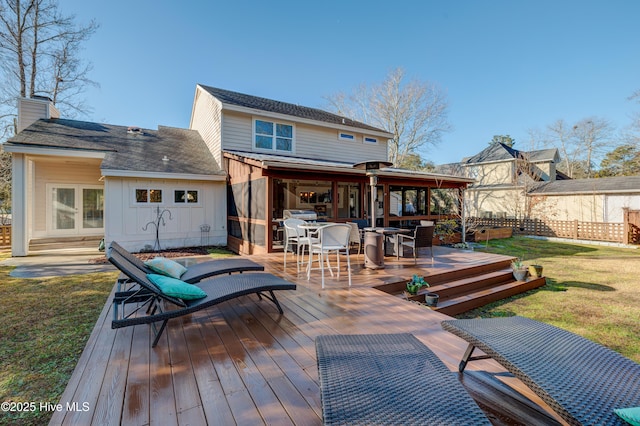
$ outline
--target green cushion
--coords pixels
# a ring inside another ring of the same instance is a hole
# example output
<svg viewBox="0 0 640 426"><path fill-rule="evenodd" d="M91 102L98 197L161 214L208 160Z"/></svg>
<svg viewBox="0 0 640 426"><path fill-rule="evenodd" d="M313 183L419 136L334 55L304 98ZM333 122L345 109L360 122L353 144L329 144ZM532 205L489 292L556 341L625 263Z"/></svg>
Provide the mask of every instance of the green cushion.
<svg viewBox="0 0 640 426"><path fill-rule="evenodd" d="M144 262L146 266L153 270L155 272L178 279L188 270L184 266L179 263L169 259L162 257L157 257L155 258Z"/></svg>
<svg viewBox="0 0 640 426"><path fill-rule="evenodd" d="M147 274L147 278L159 288L165 295L186 300L192 300L206 297L207 295L202 289L196 286L168 276L159 274Z"/></svg>
<svg viewBox="0 0 640 426"><path fill-rule="evenodd" d="M634 426L640 426L640 407L632 407L628 408L616 409L614 411L617 415L628 423Z"/></svg>

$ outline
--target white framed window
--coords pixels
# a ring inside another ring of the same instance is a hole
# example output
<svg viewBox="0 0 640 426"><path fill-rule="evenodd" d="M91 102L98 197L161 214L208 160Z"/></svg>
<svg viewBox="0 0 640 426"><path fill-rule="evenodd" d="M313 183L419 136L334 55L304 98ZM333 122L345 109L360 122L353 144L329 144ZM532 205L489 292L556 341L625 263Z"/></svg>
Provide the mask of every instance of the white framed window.
<svg viewBox="0 0 640 426"><path fill-rule="evenodd" d="M378 139L373 137L367 136L366 135L363 139L364 143L377 144L378 144Z"/></svg>
<svg viewBox="0 0 640 426"><path fill-rule="evenodd" d="M338 138L339 140L354 141L355 139L355 135L348 133L343 132L339 132L338 134Z"/></svg>
<svg viewBox="0 0 640 426"><path fill-rule="evenodd" d="M162 189L140 188L136 188L134 191L134 199L135 203L140 204L151 203L155 203L157 204L162 203Z"/></svg>
<svg viewBox="0 0 640 426"><path fill-rule="evenodd" d="M265 150L289 152L294 152L294 126L290 124L269 121L258 119L254 119L254 146L256 149Z"/></svg>
<svg viewBox="0 0 640 426"><path fill-rule="evenodd" d="M191 189L175 189L174 192L174 198L173 200L175 204L199 204L199 190Z"/></svg>

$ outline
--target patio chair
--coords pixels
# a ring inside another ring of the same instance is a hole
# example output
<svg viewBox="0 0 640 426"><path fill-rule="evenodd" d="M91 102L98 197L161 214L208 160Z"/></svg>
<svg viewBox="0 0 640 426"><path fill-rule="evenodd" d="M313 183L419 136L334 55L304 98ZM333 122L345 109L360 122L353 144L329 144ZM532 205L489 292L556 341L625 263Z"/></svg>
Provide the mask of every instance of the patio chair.
<svg viewBox="0 0 640 426"><path fill-rule="evenodd" d="M193 284L199 282L204 279L219 275L238 273L253 271L264 271L264 266L245 258L230 258L224 259L213 260L197 263L189 266L184 274L180 275L180 280ZM115 241L110 242L110 249L118 253L129 261L128 262L146 274L155 273L153 270L146 266L144 262L125 249ZM129 278L123 274L119 279L119 283L125 283Z"/></svg>
<svg viewBox="0 0 640 426"><path fill-rule="evenodd" d="M407 235L399 234L397 235L398 241L398 246L396 252L397 259L399 260L400 255L404 250L404 246L409 247L413 250L414 263L417 263L418 252L420 248L428 248L430 249L432 264L434 260L432 243L433 245L434 226L417 226L414 231L413 235Z"/></svg>
<svg viewBox="0 0 640 426"><path fill-rule="evenodd" d="M340 254L346 255L349 287L352 284L349 251L351 228L348 224L333 224L319 228L319 237L317 242L313 242L310 246L310 255L307 267L307 279L310 279L314 255L318 255L319 268L321 271L322 289L325 285L324 274L324 266L325 260L332 277L333 272L329 262L329 255L335 251L337 259L337 272L339 278L340 270Z"/></svg>
<svg viewBox="0 0 640 426"><path fill-rule="evenodd" d="M289 218L283 221L285 232L284 264L285 271L286 270L287 254L290 250L294 254L293 247L295 244L296 250L295 252L296 256L297 270L300 271L300 267L304 262L304 255L305 247L309 247L313 242L317 242L317 238L312 237L306 230L299 226L307 222L303 220L294 218Z"/></svg>
<svg viewBox="0 0 640 426"><path fill-rule="evenodd" d="M357 257L358 259L359 257L362 246L362 234L359 229L357 224L353 222L349 222L348 225L351 226L351 230L349 238L349 246L354 245L354 244L358 246Z"/></svg>
<svg viewBox="0 0 640 426"><path fill-rule="evenodd" d="M190 314L244 295L257 294L260 299L264 297L273 302L281 315L283 311L274 293L275 290L296 290L296 285L285 280L268 273L250 273L222 276L200 282L197 287L187 283L183 285L197 288L202 292L203 297L190 300L167 294L158 285L151 281L147 274L131 262L119 252L110 248L107 253L107 259L133 282L139 284L140 289L114 293L112 329L143 324L149 324L155 333L152 348L156 346L167 324L170 319ZM166 303L174 304L175 308L165 310L162 306ZM161 323L159 327L155 323Z"/></svg>
<svg viewBox="0 0 640 426"><path fill-rule="evenodd" d="M499 363L529 387L567 422L573 425L621 425L625 424L613 411L617 409L640 406L640 365L607 348L575 334L557 327L526 318L516 316L504 318L447 320L441 323L443 328L470 343L459 365L459 371L463 372L468 362L480 359L491 358ZM486 355L472 356L475 348L479 349Z"/></svg>
<svg viewBox="0 0 640 426"><path fill-rule="evenodd" d="M490 425L490 422L456 377L433 352L411 334L372 334L368 335L334 335L318 336L315 341L324 425L374 424L403 425L407 424L424 425Z"/></svg>

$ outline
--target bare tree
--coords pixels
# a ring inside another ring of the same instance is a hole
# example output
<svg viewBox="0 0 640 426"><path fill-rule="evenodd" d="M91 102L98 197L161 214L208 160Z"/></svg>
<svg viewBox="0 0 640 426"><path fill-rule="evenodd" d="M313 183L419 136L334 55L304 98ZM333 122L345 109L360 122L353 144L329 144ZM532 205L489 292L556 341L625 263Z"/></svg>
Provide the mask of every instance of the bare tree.
<svg viewBox="0 0 640 426"><path fill-rule="evenodd" d="M76 25L74 16L64 16L59 12L56 0L0 0L0 54L2 58L2 74L4 82L0 91L0 105L2 109L0 117L4 119L4 137L10 136L16 111L16 97L48 96L61 111L70 113L87 112L79 96L87 86L96 84L87 77L92 67L82 62L78 55L81 45L97 30L97 24L93 21L84 27Z"/></svg>
<svg viewBox="0 0 640 426"><path fill-rule="evenodd" d="M591 117L580 121L573 126L573 132L576 143L583 155L583 159L587 169L587 177L590 178L594 176L593 163L598 156L603 153L603 149L611 145L612 133L612 126L607 120L596 117Z"/></svg>
<svg viewBox="0 0 640 426"><path fill-rule="evenodd" d="M573 166L579 161L579 148L573 144L572 137L572 128L564 120L559 119L547 127L549 140L557 147L560 152L565 173L570 177L573 177Z"/></svg>
<svg viewBox="0 0 640 426"><path fill-rule="evenodd" d="M382 128L394 135L389 145L389 159L396 167L402 167L405 161L413 154L420 154L426 147L438 144L443 134L453 128L448 121L448 103L445 92L435 84L416 80L406 81L404 69L398 68L389 73L382 83L369 87L363 84L357 87L351 94L339 93L325 97L329 104L328 108L339 114Z"/></svg>
<svg viewBox="0 0 640 426"><path fill-rule="evenodd" d="M91 69L91 64L85 64L78 56L81 46L97 29L97 24L93 21L84 27L76 25L74 16L64 16L59 12L56 0L0 0L0 75L2 79L0 86L0 144L15 133L17 112L16 99L20 97L46 96L52 100L59 110L69 116L73 116L77 113L89 113L80 96L88 85L97 85L87 77ZM11 156L3 151L0 155L0 208L5 209L10 206Z"/></svg>
<svg viewBox="0 0 640 426"><path fill-rule="evenodd" d="M593 165L603 152L605 148L612 146L614 129L607 120L597 117L591 117L580 120L573 125L569 125L563 120L558 120L547 127L549 139L560 151L565 172L572 178L581 177L594 177Z"/></svg>

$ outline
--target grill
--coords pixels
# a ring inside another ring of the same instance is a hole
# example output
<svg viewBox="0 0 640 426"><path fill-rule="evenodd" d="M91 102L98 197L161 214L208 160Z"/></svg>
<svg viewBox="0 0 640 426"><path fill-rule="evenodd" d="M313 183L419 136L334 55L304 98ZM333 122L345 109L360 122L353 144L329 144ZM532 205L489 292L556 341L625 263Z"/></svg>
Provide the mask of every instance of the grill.
<svg viewBox="0 0 640 426"><path fill-rule="evenodd" d="M317 220L317 215L315 211L311 210L284 210L283 215L284 219L293 218L304 220Z"/></svg>

